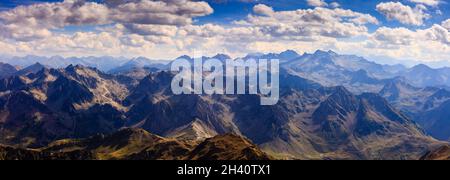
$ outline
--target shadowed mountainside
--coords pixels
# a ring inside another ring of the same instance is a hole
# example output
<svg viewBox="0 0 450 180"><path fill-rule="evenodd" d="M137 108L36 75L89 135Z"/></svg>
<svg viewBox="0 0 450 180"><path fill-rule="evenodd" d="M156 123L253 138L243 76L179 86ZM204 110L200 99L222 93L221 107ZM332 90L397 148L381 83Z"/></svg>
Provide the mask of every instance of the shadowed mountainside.
<svg viewBox="0 0 450 180"><path fill-rule="evenodd" d="M450 145L445 145L428 152L422 157L421 156L421 160L450 160Z"/></svg>
<svg viewBox="0 0 450 180"><path fill-rule="evenodd" d="M229 134L218 136L208 139L198 145L198 142L188 142L165 138L150 133L141 129L124 129L110 135L98 135L85 139L69 139L61 140L51 143L49 146L38 149L24 149L7 146L0 146L0 160L131 160L196 160L200 159L205 160L267 160L272 159L247 140L241 137L235 135Z"/></svg>

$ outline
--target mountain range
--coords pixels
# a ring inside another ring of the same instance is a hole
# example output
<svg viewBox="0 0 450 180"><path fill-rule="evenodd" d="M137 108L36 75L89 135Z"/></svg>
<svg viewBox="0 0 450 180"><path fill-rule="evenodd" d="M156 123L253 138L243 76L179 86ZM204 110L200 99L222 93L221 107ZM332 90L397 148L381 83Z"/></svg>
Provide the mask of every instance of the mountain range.
<svg viewBox="0 0 450 180"><path fill-rule="evenodd" d="M427 152L446 143L438 140L448 140L450 123L447 118L449 104L445 81L432 79L436 84L424 80L411 83L412 78L430 79L443 76L415 76L421 68L397 66L380 65L356 56L338 54L331 51L318 51L313 54L300 55L293 51L287 51L280 54L250 54L243 59L260 58L276 58L281 60L280 89L280 102L273 106L260 106L260 95L174 95L170 89L171 81L175 74L167 70L169 63L148 63L142 59L134 59L112 68L99 68L81 64L57 68L48 65L39 60L24 69L7 64L0 64L2 78L0 82L0 143L6 145L1 147L0 154L24 154L33 159L47 159L81 157L88 159L193 159L218 159L223 156L229 159L265 159L269 158L284 159L418 159ZM133 134L132 141L115 142L127 137L126 132ZM225 62L230 56L219 55L215 57ZM122 147L130 146L134 148L131 152L123 152ZM430 71L444 72L440 70L428 68L423 73ZM232 152L227 152L228 147L235 147ZM106 147L105 143L117 143ZM50 156L56 152L67 152ZM136 145L132 142L143 140Z"/></svg>
<svg viewBox="0 0 450 180"><path fill-rule="evenodd" d="M109 56L97 57L70 57L66 58L59 56L46 57L40 56L36 56L28 55L30 56L18 57L4 57L0 58L0 62L8 64L19 67L27 67L37 63L41 64L48 67L55 68L62 68L66 67L70 65L81 65L89 67L93 67L106 72L113 70L117 68L123 68L131 66L145 66L153 64L166 64L170 61L158 60L151 60L144 57L133 58L131 59L123 57L113 57Z"/></svg>
<svg viewBox="0 0 450 180"><path fill-rule="evenodd" d="M244 57L237 59L279 59L282 64L293 72L305 75L309 78L328 86L346 85L348 89L363 92L369 90L375 91L381 89L379 80L388 79L398 77L404 77L410 84L421 87L425 87L430 86L446 88L450 87L450 68L446 67L436 68L432 68L423 64L419 64L409 68L401 64L393 65L381 65L358 56L350 55L340 55L332 51L323 51L319 50L312 54L305 53L301 55L291 49L278 54L274 53L264 54L260 53L250 54ZM66 58L59 56L45 57L32 55L21 57L4 57L0 58L1 66L5 75L11 75L18 69L27 67L37 63L50 68L64 68L72 64L96 68L102 71L112 74L128 73L133 70L138 72L146 68L145 72L152 71L155 69L169 69L171 60L153 60L143 57L133 58L102 56L104 57L70 57ZM234 59L225 54L218 54L211 57L202 56L203 59L215 58L222 61ZM178 58L183 58L191 61L193 58L185 55ZM332 70L334 71L325 73L326 70ZM356 88L356 86L366 86L361 88ZM0 74L0 78L5 76ZM5 64L12 65L8 67Z"/></svg>
<svg viewBox="0 0 450 180"><path fill-rule="evenodd" d="M419 88L409 84L401 79L394 81L387 84L379 93L395 106L421 125L430 135L440 140L450 140L450 129L448 129L450 122L448 111L450 107L450 92L446 89L433 87Z"/></svg>

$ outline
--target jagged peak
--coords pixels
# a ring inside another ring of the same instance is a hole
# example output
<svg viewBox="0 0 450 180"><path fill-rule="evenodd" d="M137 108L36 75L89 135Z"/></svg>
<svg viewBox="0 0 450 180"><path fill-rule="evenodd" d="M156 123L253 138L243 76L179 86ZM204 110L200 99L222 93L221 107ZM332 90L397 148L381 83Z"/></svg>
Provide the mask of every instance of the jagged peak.
<svg viewBox="0 0 450 180"><path fill-rule="evenodd" d="M176 60L179 59L192 60L193 58L187 55L182 55L184 56L181 56L177 58L176 59Z"/></svg>
<svg viewBox="0 0 450 180"><path fill-rule="evenodd" d="M332 93L321 105L314 113L314 117L315 116L323 118L323 114L324 112L328 112L341 111L343 114L351 111L355 111L356 110L358 105L356 96L354 95L344 87L342 86L332 87ZM316 120L316 122L321 122L322 120L318 119L320 120Z"/></svg>
<svg viewBox="0 0 450 180"><path fill-rule="evenodd" d="M147 58L142 56L141 56L131 59L137 61L142 60L146 61L147 60L151 60Z"/></svg>
<svg viewBox="0 0 450 180"><path fill-rule="evenodd" d="M327 101L338 103L339 105L347 107L348 110L354 110L356 107L356 103L357 99L356 96L344 87L342 86L338 86L334 88L334 92L328 97Z"/></svg>
<svg viewBox="0 0 450 180"><path fill-rule="evenodd" d="M48 67L38 62L36 62L36 63L25 68L26 69L32 69L43 68L41 69L46 68Z"/></svg>
<svg viewBox="0 0 450 180"><path fill-rule="evenodd" d="M37 62L31 65L32 66L40 66L44 67L46 66L40 63L41 62ZM29 65L29 67L30 67L30 66Z"/></svg>
<svg viewBox="0 0 450 180"><path fill-rule="evenodd" d="M327 53L331 55L337 55L339 54L331 50L330 49Z"/></svg>
<svg viewBox="0 0 450 180"><path fill-rule="evenodd" d="M27 75L31 73L37 73L45 69L47 69L47 66L44 65L38 62L35 63L20 70L15 74L20 76L24 75Z"/></svg>
<svg viewBox="0 0 450 180"><path fill-rule="evenodd" d="M80 66L78 65L71 64L69 65L65 68L63 69L66 71L74 71Z"/></svg>
<svg viewBox="0 0 450 180"><path fill-rule="evenodd" d="M294 50L289 49L287 50L280 53L281 54L299 54Z"/></svg>
<svg viewBox="0 0 450 180"><path fill-rule="evenodd" d="M327 52L319 49L320 50L316 50L313 54L327 54Z"/></svg>
<svg viewBox="0 0 450 180"><path fill-rule="evenodd" d="M65 68L64 69L65 72L73 73L77 73L77 70L89 71L93 71L97 73L101 73L101 71L94 67L89 67L78 64L71 64Z"/></svg>
<svg viewBox="0 0 450 180"><path fill-rule="evenodd" d="M368 75L368 72L367 71L363 69L360 69L354 73L362 75Z"/></svg>
<svg viewBox="0 0 450 180"><path fill-rule="evenodd" d="M364 93L358 96L358 97L367 101L372 105L377 107L380 108L386 108L391 112L397 113L398 116L401 116L401 117L406 119L406 117L404 117L399 114L395 108L391 106L389 102L383 97L379 94L375 93ZM377 110L380 112L389 112L385 110L382 110L384 111Z"/></svg>
<svg viewBox="0 0 450 180"><path fill-rule="evenodd" d="M229 60L232 58L228 55L224 54L218 54L212 57L212 58L220 60Z"/></svg>
<svg viewBox="0 0 450 180"><path fill-rule="evenodd" d="M336 55L338 54L330 50L328 51L320 50L316 50L313 55L324 55L331 56Z"/></svg>
<svg viewBox="0 0 450 180"><path fill-rule="evenodd" d="M188 159L197 160L211 160L215 159L222 160L220 159L235 160L251 160L249 159L258 160L269 160L273 158L263 152L255 145L249 140L241 136L235 134L227 133L229 134L220 135L207 139L196 147L193 151L189 154Z"/></svg>
<svg viewBox="0 0 450 180"><path fill-rule="evenodd" d="M285 51L280 53L281 56L299 56L299 55L296 51L292 50L287 50Z"/></svg>
<svg viewBox="0 0 450 180"><path fill-rule="evenodd" d="M450 96L450 91L441 88L441 89L438 90L430 97L439 99L442 98L449 98Z"/></svg>
<svg viewBox="0 0 450 180"><path fill-rule="evenodd" d="M410 69L413 71L431 71L434 69L424 64L419 64L414 66Z"/></svg>
<svg viewBox="0 0 450 180"><path fill-rule="evenodd" d="M407 79L405 77L401 76L397 76L397 77L387 80L387 81L384 87L385 89L388 88L393 88L406 87L410 89L413 89L418 90L419 88L412 86L414 85L409 84Z"/></svg>
<svg viewBox="0 0 450 180"><path fill-rule="evenodd" d="M334 89L334 93L332 94L337 94L349 96L354 96L354 94L353 94L347 89L343 86L337 86L332 89Z"/></svg>

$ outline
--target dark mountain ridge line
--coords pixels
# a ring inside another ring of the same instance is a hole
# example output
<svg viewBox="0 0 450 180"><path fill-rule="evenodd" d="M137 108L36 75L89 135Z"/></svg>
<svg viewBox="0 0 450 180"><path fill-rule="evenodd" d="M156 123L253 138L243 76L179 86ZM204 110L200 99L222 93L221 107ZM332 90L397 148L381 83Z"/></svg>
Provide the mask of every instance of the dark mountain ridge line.
<svg viewBox="0 0 450 180"><path fill-rule="evenodd" d="M232 134L227 134L213 137L201 142L184 142L173 139L169 139L154 135L142 129L134 129L126 128L109 135L100 134L84 139L66 139L53 142L49 146L36 149L26 149L9 146L0 145L0 160L268 160L274 159L260 150L248 140L239 136Z"/></svg>

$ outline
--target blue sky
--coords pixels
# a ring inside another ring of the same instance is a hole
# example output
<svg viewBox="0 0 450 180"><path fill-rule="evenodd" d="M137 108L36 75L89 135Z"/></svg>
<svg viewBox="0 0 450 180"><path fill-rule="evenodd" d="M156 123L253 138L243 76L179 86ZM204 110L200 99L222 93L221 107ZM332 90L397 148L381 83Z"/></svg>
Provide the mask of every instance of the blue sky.
<svg viewBox="0 0 450 180"><path fill-rule="evenodd" d="M226 2L217 2L217 0L209 0L210 5L215 9L214 14L201 18L199 23L206 22L228 23L230 20L241 19L245 18L252 10L253 6L261 3L269 5L275 9L280 11L285 10L307 9L313 7L308 5L306 1L302 0L261 0L250 3L237 0L229 0ZM327 2L336 2L340 4L343 9L351 9L363 13L371 14L381 21L384 26L393 27L403 26L396 21L388 21L383 15L376 11L377 4L384 2L401 2L406 5L414 6L416 4L406 0L395 1L389 0L336 0ZM415 28L423 28L450 18L450 15L447 10L450 9L450 3L444 1L437 7L429 7L432 14L433 14L432 18L428 20L424 26L410 26L406 25L406 27L414 29ZM437 10L441 10L442 15L436 15Z"/></svg>
<svg viewBox="0 0 450 180"><path fill-rule="evenodd" d="M301 52L309 52L319 49L336 51L342 53L361 55L367 57L397 60L432 61L450 61L450 12L450 3L445 0L206 0L202 1L184 0L171 1L157 0L98 0L94 1L72 0L2 0L0 4L0 46L4 47L0 54L21 55L33 54L38 55L85 56L89 55L138 56L146 56L152 58L170 58L194 52L201 52L207 55L222 52L237 56L255 52L276 52L291 49Z"/></svg>

